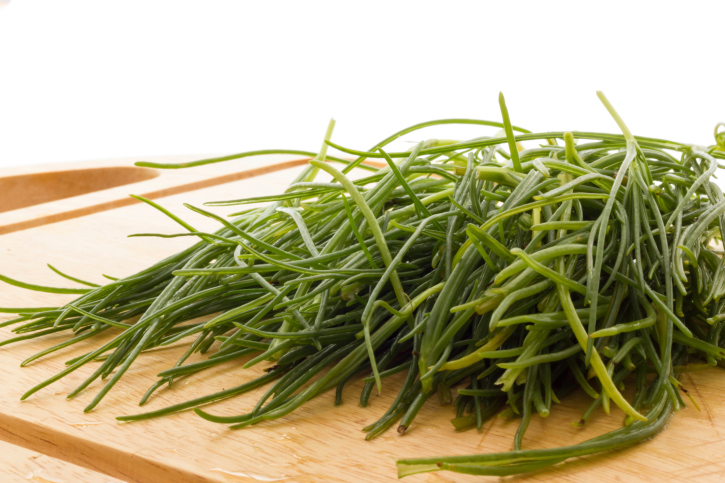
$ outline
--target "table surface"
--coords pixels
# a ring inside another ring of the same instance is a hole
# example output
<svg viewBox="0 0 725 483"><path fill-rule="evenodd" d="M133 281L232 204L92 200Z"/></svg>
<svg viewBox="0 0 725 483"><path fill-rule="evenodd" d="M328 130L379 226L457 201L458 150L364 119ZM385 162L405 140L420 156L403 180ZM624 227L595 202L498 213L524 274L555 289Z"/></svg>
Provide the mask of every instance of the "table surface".
<svg viewBox="0 0 725 483"><path fill-rule="evenodd" d="M201 419L189 411L154 420L122 424L114 416L141 412L137 402L161 370L173 366L184 347L152 351L142 356L94 411L85 415L82 410L101 387L97 381L70 402L64 397L92 371L91 363L22 402L18 398L29 388L61 370L67 360L98 345L98 340L87 341L19 369L18 362L67 336L53 335L0 348L0 363L4 368L4 388L0 393L0 439L128 482L315 481L391 481L396 479L395 459L407 457L479 453L510 450L518 420L493 419L479 431L456 432L452 428L453 407L443 407L432 397L404 436L392 430L368 443L360 429L376 420L393 400L402 381L402 374L387 379L381 395L374 395L367 409L357 403L362 384L358 379L345 389L343 405L334 407L334 391L313 400L281 420L235 431ZM142 232L178 232L173 222L146 205L134 204L0 235L0 273L32 283L61 286L74 285L49 271L46 262L79 277L102 283L101 273L124 277L188 246L189 239L125 238L128 234ZM522 481L718 481L725 477L725 374L716 368L681 376L700 407L700 412L691 407L677 413L660 436L633 448L604 455L577 459L547 470L516 478ZM598 411L583 428L572 427L588 404L588 396L576 393L555 406L547 419L534 416L523 444L528 448L554 447L579 442L621 426L624 414L614 407L610 417ZM158 202L203 230L215 230L215 222L187 211L182 204L262 195L282 191L302 168L296 167L165 197ZM152 410L241 384L259 375L267 363L244 370L236 360L178 381L173 387L159 390L143 410ZM0 288L0 306L53 306L72 300L73 296L31 292L3 284ZM206 407L213 413L227 415L246 413L266 388ZM409 482L486 481L490 479L439 472L407 477ZM0 341L10 336L7 327L0 334ZM214 210L222 215L236 207ZM134 185L127 185L125 191L134 193ZM12 317L0 313L0 321Z"/></svg>

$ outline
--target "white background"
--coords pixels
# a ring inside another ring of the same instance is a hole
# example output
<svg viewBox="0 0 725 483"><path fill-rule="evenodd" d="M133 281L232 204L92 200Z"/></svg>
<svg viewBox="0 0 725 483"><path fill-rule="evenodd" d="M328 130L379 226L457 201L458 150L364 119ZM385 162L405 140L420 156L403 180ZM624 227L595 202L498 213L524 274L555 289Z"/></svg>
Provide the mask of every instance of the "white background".
<svg viewBox="0 0 725 483"><path fill-rule="evenodd" d="M617 128L595 96L595 90L603 89L634 133L710 145L714 124L725 119L725 40L724 33L725 2L600 2L405 2L158 0L13 0L0 10L0 166L149 155L224 153L275 147L317 150L330 116L339 121L333 140L363 150L391 132L420 121L445 117L467 117L501 120L496 95L504 90L513 123L534 130L599 130L616 132ZM414 140L426 137L471 137L485 133L481 127L456 132L441 131L415 135Z"/></svg>

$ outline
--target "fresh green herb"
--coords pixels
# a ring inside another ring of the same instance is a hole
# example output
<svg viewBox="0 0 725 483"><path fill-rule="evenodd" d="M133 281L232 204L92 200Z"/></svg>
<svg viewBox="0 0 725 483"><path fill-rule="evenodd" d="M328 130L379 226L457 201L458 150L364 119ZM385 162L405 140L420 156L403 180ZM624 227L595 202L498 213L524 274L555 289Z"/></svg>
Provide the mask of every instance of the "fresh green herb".
<svg viewBox="0 0 725 483"><path fill-rule="evenodd" d="M140 402L145 405L160 388L180 378L233 360L243 367L271 364L266 375L233 388L165 408L117 419L124 421L144 420L192 408L202 418L240 428L286 416L314 397L334 388L340 403L344 386L355 376L365 381L360 401L365 407L373 389L393 390L389 375L406 374L396 399L376 423L364 428L371 440L397 424L402 434L436 391L444 402L454 398L454 430L480 429L489 418L521 416L513 451L478 455L407 459L398 461L399 476L444 470L468 474L506 476L537 470L575 457L623 448L650 438L663 429L672 413L683 406L677 374L718 364L725 356L725 266L712 242L721 241L725 223L725 197L711 180L725 154L725 135L716 128L716 145L705 147L633 135L605 96L597 94L623 134L583 132L531 132L511 125L503 95L499 99L503 122L449 119L421 123L391 135L365 152L333 144L331 122L321 151L263 150L175 165L137 164L157 168L186 168L262 154L283 153L315 157L284 193L256 198L210 202L207 207L269 202L268 206L242 211L229 220L197 207L187 208L221 223L216 233L203 233L153 201L137 197L183 226L185 233L142 236L197 236L198 243L136 274L99 287L50 267L58 275L87 287L74 289L39 286L0 275L1 281L32 290L81 295L63 307L0 309L19 316L0 325L13 326L15 335L0 345L65 332L69 338L25 360L23 366L108 330L114 337L68 363L63 371L30 389L23 399L91 362L97 369L70 394L70 398L100 379L107 380L85 411L94 409L144 351L181 341L189 348L173 367L161 372ZM593 398L578 424L584 424L600 405L608 413L612 402L628 414L624 427L577 445L548 449L524 450L526 430L533 417L546 417L567 393L581 389ZM500 131L470 140L428 140L403 153L384 148L403 135L442 124L489 126ZM224 418L198 408L267 385L268 390L249 413ZM637 385L632 400L625 399L621 389L632 373ZM327 155L328 145L357 157L352 160ZM388 165L380 169L364 163L369 158L383 158ZM209 354L206 360L186 362L195 353ZM364 177L348 176L356 167L367 171ZM340 172L327 161L345 165Z"/></svg>

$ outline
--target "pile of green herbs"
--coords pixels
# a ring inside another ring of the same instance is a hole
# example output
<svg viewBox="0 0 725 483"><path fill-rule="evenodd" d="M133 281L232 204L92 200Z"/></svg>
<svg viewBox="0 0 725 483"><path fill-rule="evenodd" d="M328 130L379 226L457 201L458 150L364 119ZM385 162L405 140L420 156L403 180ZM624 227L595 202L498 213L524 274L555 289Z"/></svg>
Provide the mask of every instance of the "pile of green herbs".
<svg viewBox="0 0 725 483"><path fill-rule="evenodd" d="M189 348L173 367L165 370L141 400L142 406L156 390L190 374L237 359L244 367L268 363L266 374L239 386L159 410L117 419L127 421L147 419L193 408L200 417L239 428L283 417L324 392L336 389L339 404L344 385L367 374L359 402L363 407L391 374L406 373L394 402L378 421L364 429L371 440L395 425L402 434L432 395L453 406L455 430L478 429L493 416L521 418L512 452L399 460L399 476L443 470L482 475L511 475L539 469L571 458L629 446L659 433L672 413L684 405L677 373L717 365L725 355L721 333L725 323L725 267L713 242L720 239L725 221L725 197L712 179L725 152L725 135L716 131L716 145L704 147L632 135L603 94L598 95L623 134L584 132L531 132L511 125L501 96L502 123L463 119L438 120L412 126L361 152L331 143L332 122L319 153L288 150L258 151L178 165L138 164L158 168L183 168L268 153L306 154L315 157L284 193L265 197L206 203L210 207L269 202L225 218L197 207L188 208L221 223L217 233L201 232L150 200L138 198L168 215L184 228L183 234L145 236L196 236L198 243L134 275L100 286L54 271L89 288L65 289L31 285L1 275L0 280L34 290L81 294L76 300L58 308L2 309L19 315L1 326L15 325L15 336L0 346L63 331L69 338L25 360L22 365L108 331L115 335L92 351L68 361L63 371L27 391L23 399L92 361L98 368L68 396L75 396L100 379L102 387L85 411L93 410L145 350L182 342ZM622 428L576 445L544 450L522 450L523 437L534 413L545 418L562 397L581 389L592 398L578 425L600 407L608 413L613 402L627 414ZM408 152L386 152L383 148L403 135L440 124L492 126L500 132L466 141L433 140L420 143ZM197 407L240 394L265 385L269 387L251 412L233 417L214 416ZM326 155L328 145L356 158L350 160ZM369 171L353 181L345 175L355 168ZM630 401L621 394L625 384L636 387ZM363 162L375 157L388 165L379 169ZM195 353L209 354L202 362L186 362ZM524 150L519 143L529 141L536 147ZM315 180L323 170L332 180Z"/></svg>

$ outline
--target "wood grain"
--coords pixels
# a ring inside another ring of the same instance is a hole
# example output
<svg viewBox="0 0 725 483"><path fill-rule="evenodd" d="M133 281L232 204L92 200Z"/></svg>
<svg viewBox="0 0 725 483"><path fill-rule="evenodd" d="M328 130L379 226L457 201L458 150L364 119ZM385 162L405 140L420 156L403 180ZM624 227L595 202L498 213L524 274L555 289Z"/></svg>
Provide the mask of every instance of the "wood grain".
<svg viewBox="0 0 725 483"><path fill-rule="evenodd" d="M84 169L70 169L11 176L0 177L0 212L5 212L82 195L112 188L140 182L158 177L158 170L131 166L115 166Z"/></svg>
<svg viewBox="0 0 725 483"><path fill-rule="evenodd" d="M11 168L3 171L0 181L0 235L140 203L137 199L127 196L132 186L133 193L151 199L156 199L249 178L276 171L306 164L308 158L276 155L249 157L236 163L223 163L206 166L203 170L156 170L134 167L133 162L137 159L128 159L72 163L34 167ZM156 162L175 163L196 160L199 156L168 156L156 158Z"/></svg>
<svg viewBox="0 0 725 483"><path fill-rule="evenodd" d="M394 399L402 377L387 378L382 395L374 395L367 409L356 404L362 384L359 380L345 389L343 406L334 407L332 392L306 403L301 409L280 420L237 431L199 419L192 411L145 422L118 424L114 416L140 412L137 402L160 371L172 366L182 349L177 347L144 354L96 410L88 414L81 412L101 386L96 382L74 400L66 401L64 397L94 369L86 366L21 403L19 398L28 388L62 369L64 361L98 344L87 343L19 369L18 362L64 337L53 336L0 348L0 364L3 369L3 388L0 392L0 439L130 482L389 481L396 479L395 459L405 457L477 453L510 450L518 421L492 420L479 432L456 433L450 423L454 410L431 398L405 436L390 431L372 442L365 442L361 428L377 419ZM0 235L0 273L33 283L73 286L46 269L46 261L79 277L102 283L101 273L125 276L189 245L189 240L125 238L135 232L177 232L173 222L146 206L133 205ZM513 481L719 481L725 477L725 372L714 369L683 376L683 383L692 392L702 411L689 408L677 413L661 436L630 449L596 457L581 458ZM573 444L622 425L623 413L614 408L611 417L599 412L582 428L573 427L588 404L588 395L574 394L555 406L547 419L534 417L523 446L537 448ZM182 204L281 192L298 171L297 167L164 198L163 205L203 230L214 230L213 221L186 211ZM152 410L243 383L260 374L264 365L244 371L238 361L177 381L173 387L160 390L143 409ZM55 305L71 300L72 296L36 293L0 286L0 306ZM264 389L206 407L211 412L226 415L248 412ZM439 472L406 478L412 483L494 480ZM8 336L8 329L1 329L0 339ZM235 207L215 211L226 214Z"/></svg>
<svg viewBox="0 0 725 483"><path fill-rule="evenodd" d="M0 441L0 468L2 468L2 477L4 482L19 481L24 481L32 483L121 483L121 480L68 463L24 448Z"/></svg>

